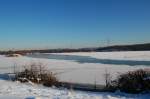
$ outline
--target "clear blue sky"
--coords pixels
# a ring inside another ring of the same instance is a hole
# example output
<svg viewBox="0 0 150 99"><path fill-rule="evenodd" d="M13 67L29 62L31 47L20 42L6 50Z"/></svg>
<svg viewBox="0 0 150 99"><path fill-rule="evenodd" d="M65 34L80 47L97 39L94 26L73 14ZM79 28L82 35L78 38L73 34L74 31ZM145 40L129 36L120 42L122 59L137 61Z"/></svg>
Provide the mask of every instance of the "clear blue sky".
<svg viewBox="0 0 150 99"><path fill-rule="evenodd" d="M110 40L110 44L122 44L141 43L145 43L150 42L150 0L0 0L0 50L9 49L26 49L31 48L29 49L44 48L49 48L82 47L105 46L108 39Z"/></svg>

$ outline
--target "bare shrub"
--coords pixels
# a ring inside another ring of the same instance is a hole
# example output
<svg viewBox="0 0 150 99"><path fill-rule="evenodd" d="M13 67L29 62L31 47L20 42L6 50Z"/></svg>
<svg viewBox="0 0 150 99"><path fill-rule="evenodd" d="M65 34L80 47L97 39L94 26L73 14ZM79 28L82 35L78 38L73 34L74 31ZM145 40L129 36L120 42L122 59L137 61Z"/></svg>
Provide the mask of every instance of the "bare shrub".
<svg viewBox="0 0 150 99"><path fill-rule="evenodd" d="M53 85L57 86L58 84L58 80L54 73L50 72L51 73L48 73L44 75L42 75L44 79L43 80L43 85L48 86L53 86Z"/></svg>
<svg viewBox="0 0 150 99"><path fill-rule="evenodd" d="M131 93L137 93L145 91L149 91L150 89L150 71L148 70L147 70L139 69L141 70L131 71L124 74L122 74L118 77L117 82L118 83L116 83L119 89L124 92Z"/></svg>
<svg viewBox="0 0 150 99"><path fill-rule="evenodd" d="M24 67L24 70L21 72L16 73L16 80L23 82L27 82L30 81L36 83L45 84L43 85L49 86L56 85L58 81L58 78L57 80L56 75L49 71L47 69L45 65L39 62L40 63L32 63L29 65L22 66Z"/></svg>
<svg viewBox="0 0 150 99"><path fill-rule="evenodd" d="M104 80L105 78L105 86L104 90L107 91L112 92L116 91L117 87L116 86L116 82L114 81L112 81L112 76L108 70L109 69L105 69Z"/></svg>
<svg viewBox="0 0 150 99"><path fill-rule="evenodd" d="M112 79L111 75L107 69L105 69L104 79L105 79L106 88L108 88L111 84L111 77Z"/></svg>

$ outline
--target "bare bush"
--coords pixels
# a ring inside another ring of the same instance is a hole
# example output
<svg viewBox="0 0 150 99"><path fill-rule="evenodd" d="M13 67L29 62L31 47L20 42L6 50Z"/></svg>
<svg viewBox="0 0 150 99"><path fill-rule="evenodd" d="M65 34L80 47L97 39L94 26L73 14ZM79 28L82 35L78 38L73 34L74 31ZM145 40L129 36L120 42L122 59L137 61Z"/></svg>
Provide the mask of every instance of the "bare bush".
<svg viewBox="0 0 150 99"><path fill-rule="evenodd" d="M43 64L39 62L40 63L32 63L29 65L22 66L24 67L24 70L21 72L17 72L16 75L16 80L23 82L27 82L30 81L36 83L45 84L43 85L49 86L56 85L58 81L58 79L57 79L55 74L47 70L46 66Z"/></svg>
<svg viewBox="0 0 150 99"><path fill-rule="evenodd" d="M111 77L112 79L111 75L107 69L105 69L104 79L105 79L106 88L108 88L111 84L111 80L112 82Z"/></svg>
<svg viewBox="0 0 150 99"><path fill-rule="evenodd" d="M55 77L55 73L54 75L51 71L50 73L48 73L44 75L43 76L44 80L43 78L43 85L48 86L52 86L53 85L57 86L58 82L58 80L56 76Z"/></svg>
<svg viewBox="0 0 150 99"><path fill-rule="evenodd" d="M118 77L117 82L118 83L116 83L119 89L124 92L131 93L137 93L145 91L149 91L150 89L150 71L148 70L147 70L139 69L141 70L131 71L124 74L122 74Z"/></svg>

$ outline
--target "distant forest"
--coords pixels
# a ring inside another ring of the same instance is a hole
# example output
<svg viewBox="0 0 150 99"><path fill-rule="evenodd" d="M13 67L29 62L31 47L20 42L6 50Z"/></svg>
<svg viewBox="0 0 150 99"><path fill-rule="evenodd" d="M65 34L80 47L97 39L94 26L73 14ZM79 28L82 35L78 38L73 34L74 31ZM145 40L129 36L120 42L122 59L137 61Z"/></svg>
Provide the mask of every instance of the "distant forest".
<svg viewBox="0 0 150 99"><path fill-rule="evenodd" d="M150 51L150 43L145 43L147 44L141 44L125 45L118 45L103 47L87 48L71 49L68 48L64 49L52 49L36 50L24 50L10 51L12 50L8 51L0 51L0 54L15 54L13 53L18 54L26 55L24 54L28 53L57 53L72 52L103 52L118 51Z"/></svg>

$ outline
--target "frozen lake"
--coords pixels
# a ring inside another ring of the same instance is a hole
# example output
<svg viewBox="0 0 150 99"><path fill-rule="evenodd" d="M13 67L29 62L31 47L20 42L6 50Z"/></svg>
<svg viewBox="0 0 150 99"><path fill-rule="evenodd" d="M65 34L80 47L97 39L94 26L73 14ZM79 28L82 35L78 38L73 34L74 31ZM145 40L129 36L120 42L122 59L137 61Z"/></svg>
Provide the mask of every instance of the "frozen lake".
<svg viewBox="0 0 150 99"><path fill-rule="evenodd" d="M110 59L102 59L94 58L90 56L86 56L72 55L55 54L54 54L31 54L33 55L28 55L28 57L37 58L43 58L50 59L63 60L67 60L76 62L81 63L96 63L103 64L118 65L124 65L137 66L139 65L150 66L150 61L146 61L140 60L136 61L138 60L126 60Z"/></svg>
<svg viewBox="0 0 150 99"><path fill-rule="evenodd" d="M95 82L98 84L105 84L105 82L104 75L106 70L111 74L113 79L117 77L119 75L118 74L134 70L141 69L150 69L150 51L134 51L132 52L94 52L66 53L58 53L48 54L50 53L44 54L37 54L25 56L17 57L10 57L0 56L0 73L6 73L13 72L13 68L15 64L18 70L20 70L26 65L30 64L35 62L36 63L40 62L46 66L48 70L50 70L55 73L57 73L57 76L60 81L70 82L77 83L82 83L95 84Z"/></svg>

